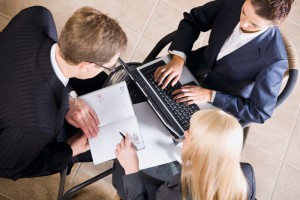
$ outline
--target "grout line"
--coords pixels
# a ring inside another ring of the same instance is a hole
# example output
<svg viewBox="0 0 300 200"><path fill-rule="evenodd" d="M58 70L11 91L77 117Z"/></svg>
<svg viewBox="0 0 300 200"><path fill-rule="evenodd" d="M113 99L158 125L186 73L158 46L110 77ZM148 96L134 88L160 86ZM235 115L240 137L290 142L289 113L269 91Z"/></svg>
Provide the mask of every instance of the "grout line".
<svg viewBox="0 0 300 200"><path fill-rule="evenodd" d="M272 200L275 190L275 189L278 184L278 180L282 170L283 166L284 162L285 164L285 160L288 150L289 146L291 142L292 134L293 136L296 126L296 124L300 115L299 112L299 110L296 118L296 119L294 123L294 128L293 126L292 132L289 137L289 141L285 150L284 156L282 161L281 162L280 169L278 175L277 175L275 184L273 190L271 194L271 198Z"/></svg>
<svg viewBox="0 0 300 200"><path fill-rule="evenodd" d="M78 166L75 172L73 177L72 178L70 182L70 185L72 185L76 176L77 176L79 170L82 164L82 163L81 161L78 165Z"/></svg>
<svg viewBox="0 0 300 200"><path fill-rule="evenodd" d="M12 199L4 194L1 193L0 196L1 197L7 198L7 200L12 200Z"/></svg>
<svg viewBox="0 0 300 200"><path fill-rule="evenodd" d="M91 1L89 6L93 6L91 5L93 4L95 0L93 0Z"/></svg>
<svg viewBox="0 0 300 200"><path fill-rule="evenodd" d="M288 18L288 19L285 20L293 24L294 25L295 25L300 28L300 25L292 20Z"/></svg>
<svg viewBox="0 0 300 200"><path fill-rule="evenodd" d="M140 42L149 24L151 19L152 19L154 11L155 11L159 2L159 0L157 0L154 5L153 8L150 13L150 16L146 22L140 35L137 40L136 44L129 59L131 62L131 60L136 52L139 44L140 44Z"/></svg>
<svg viewBox="0 0 300 200"><path fill-rule="evenodd" d="M281 162L281 159L279 159L273 155L271 153L260 147L246 141L246 144L252 147L257 149L257 150L261 151L266 154L268 155L266 156L269 156L273 159L278 161ZM282 161L284 159L283 157Z"/></svg>
<svg viewBox="0 0 300 200"><path fill-rule="evenodd" d="M9 20L12 19L7 16L1 13L0 12L0 16L1 16L7 19L8 20Z"/></svg>

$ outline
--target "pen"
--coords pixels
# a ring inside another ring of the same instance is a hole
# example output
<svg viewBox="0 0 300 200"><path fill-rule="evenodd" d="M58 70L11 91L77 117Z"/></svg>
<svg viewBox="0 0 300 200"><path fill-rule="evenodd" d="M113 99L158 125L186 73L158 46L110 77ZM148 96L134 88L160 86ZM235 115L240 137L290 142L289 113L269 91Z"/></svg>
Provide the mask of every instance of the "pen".
<svg viewBox="0 0 300 200"><path fill-rule="evenodd" d="M137 149L135 145L131 142L131 146L137 151ZM120 134L123 138L125 141L125 135L123 133L119 132Z"/></svg>

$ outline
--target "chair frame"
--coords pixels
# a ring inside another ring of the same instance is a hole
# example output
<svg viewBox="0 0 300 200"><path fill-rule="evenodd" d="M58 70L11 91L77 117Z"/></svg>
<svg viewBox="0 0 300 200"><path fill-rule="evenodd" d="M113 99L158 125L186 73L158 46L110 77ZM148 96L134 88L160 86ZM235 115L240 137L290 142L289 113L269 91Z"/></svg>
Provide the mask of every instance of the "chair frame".
<svg viewBox="0 0 300 200"><path fill-rule="evenodd" d="M60 183L57 200L66 200L70 198L74 193L95 182L111 174L113 169L111 168L105 171L100 174L85 181L71 188L64 193L65 179L66 181L67 172L67 168L60 173Z"/></svg>

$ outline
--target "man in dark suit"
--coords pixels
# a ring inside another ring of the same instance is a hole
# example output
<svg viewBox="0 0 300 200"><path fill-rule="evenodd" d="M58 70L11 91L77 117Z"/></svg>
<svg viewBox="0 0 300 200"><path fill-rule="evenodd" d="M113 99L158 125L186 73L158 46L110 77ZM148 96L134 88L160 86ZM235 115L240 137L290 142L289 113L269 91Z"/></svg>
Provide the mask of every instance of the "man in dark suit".
<svg viewBox="0 0 300 200"><path fill-rule="evenodd" d="M105 69L111 69L121 52L125 50L127 43L126 35L116 21L103 14L99 11L89 7L81 8L73 14L64 27L57 44L57 34L52 15L46 8L37 6L25 9L14 17L0 35L0 88L1 92L0 103L0 176L16 180L23 177L43 176L59 172L67 167L75 157L89 149L87 138L97 136L99 120L94 111L74 95L76 93L70 91L67 85L70 78L88 79L94 77ZM69 133L65 134L63 130L65 119L72 125L82 130L82 132ZM57 141L64 135L73 135L65 140Z"/></svg>
<svg viewBox="0 0 300 200"><path fill-rule="evenodd" d="M190 13L184 13L184 18L180 23L175 37L169 49L170 53L174 55L172 61L165 66L160 67L154 74L156 81L164 87L170 83L173 85L178 81L182 71L182 67L185 63L196 77L205 75L202 83L202 87L190 86L185 86L173 93L175 101L187 104L211 102L216 106L232 114L242 121L262 123L271 116L275 107L283 76L288 66L287 56L280 32L277 26L281 24L286 18L291 8L292 0L276 0L272 1L262 0L216 0L192 9ZM194 51L191 51L193 45L201 31L205 32L211 30L208 45Z"/></svg>

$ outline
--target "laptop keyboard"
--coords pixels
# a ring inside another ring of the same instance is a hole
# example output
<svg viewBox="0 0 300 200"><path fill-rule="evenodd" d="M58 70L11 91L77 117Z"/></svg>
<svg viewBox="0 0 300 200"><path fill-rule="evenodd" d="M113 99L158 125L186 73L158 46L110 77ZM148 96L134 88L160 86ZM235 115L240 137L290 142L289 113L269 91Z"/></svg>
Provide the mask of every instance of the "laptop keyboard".
<svg viewBox="0 0 300 200"><path fill-rule="evenodd" d="M177 82L173 87L169 84L165 89L161 89L160 86L158 86L154 80L154 73L157 68L166 64L162 61L160 61L141 70L143 74L147 77L151 85L157 90L157 94L159 95L161 100L163 101L165 105L169 110L171 112L172 112L175 117L177 121L182 127L185 131L189 129L189 121L192 114L199 110L199 107L195 104L189 105L185 105L182 103L176 103L173 99L173 97L172 92L182 87L181 83ZM191 82L186 85L196 85L196 83L195 82Z"/></svg>

